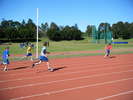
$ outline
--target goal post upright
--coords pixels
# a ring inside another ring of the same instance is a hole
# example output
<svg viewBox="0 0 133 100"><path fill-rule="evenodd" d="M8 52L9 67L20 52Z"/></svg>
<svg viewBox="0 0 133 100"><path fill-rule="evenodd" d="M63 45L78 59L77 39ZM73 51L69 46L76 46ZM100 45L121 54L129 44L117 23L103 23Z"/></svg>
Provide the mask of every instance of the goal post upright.
<svg viewBox="0 0 133 100"><path fill-rule="evenodd" d="M36 31L36 58L38 58L38 19L39 15L38 17L39 11L38 7L37 9L37 17L36 28L37 26Z"/></svg>

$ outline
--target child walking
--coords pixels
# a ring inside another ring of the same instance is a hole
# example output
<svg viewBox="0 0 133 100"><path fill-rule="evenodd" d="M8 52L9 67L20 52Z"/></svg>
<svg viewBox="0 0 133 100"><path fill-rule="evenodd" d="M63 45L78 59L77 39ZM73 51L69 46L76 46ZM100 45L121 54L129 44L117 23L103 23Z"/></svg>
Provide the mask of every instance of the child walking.
<svg viewBox="0 0 133 100"><path fill-rule="evenodd" d="M7 71L9 69L7 68L9 63L9 58L8 60L9 56L9 47L6 47L2 54L2 62L4 66L4 70L2 71Z"/></svg>
<svg viewBox="0 0 133 100"><path fill-rule="evenodd" d="M52 72L55 70L51 67L50 66L49 60L47 56L47 54L48 54L50 53L46 51L48 43L47 45L47 43L46 41L43 45L42 49L40 54L39 61L38 61L32 65L32 68L39 64L44 63L42 62L46 62L48 70Z"/></svg>
<svg viewBox="0 0 133 100"><path fill-rule="evenodd" d="M106 57L110 57L110 53L112 48L112 46L110 42L109 44L105 46L105 53L106 51L104 58Z"/></svg>

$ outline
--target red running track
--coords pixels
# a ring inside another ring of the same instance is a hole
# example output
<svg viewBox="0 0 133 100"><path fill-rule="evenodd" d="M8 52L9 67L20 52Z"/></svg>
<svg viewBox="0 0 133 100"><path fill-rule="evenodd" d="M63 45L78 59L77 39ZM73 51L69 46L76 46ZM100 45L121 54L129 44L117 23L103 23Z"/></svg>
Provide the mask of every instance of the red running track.
<svg viewBox="0 0 133 100"><path fill-rule="evenodd" d="M0 100L133 100L133 63L132 58L133 60L133 54L126 54L124 55L118 55L114 56L111 58L104 59L103 56L91 56L74 58L52 59L51 64L57 69L53 72L48 72L45 64L43 64L39 65L34 68L31 68L32 62L30 61L12 62L9 67L10 70L6 72L0 71Z"/></svg>

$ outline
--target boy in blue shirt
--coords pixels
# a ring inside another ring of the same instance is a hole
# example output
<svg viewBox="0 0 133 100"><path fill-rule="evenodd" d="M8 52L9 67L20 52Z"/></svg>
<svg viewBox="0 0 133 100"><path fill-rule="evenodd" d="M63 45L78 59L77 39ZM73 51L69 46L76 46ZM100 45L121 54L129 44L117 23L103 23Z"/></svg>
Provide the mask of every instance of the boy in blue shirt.
<svg viewBox="0 0 133 100"><path fill-rule="evenodd" d="M8 70L7 67L9 63L9 58L8 60L9 56L9 47L6 47L2 54L2 59L4 67L4 71L7 71Z"/></svg>
<svg viewBox="0 0 133 100"><path fill-rule="evenodd" d="M41 62L46 62L48 69L48 70L52 72L53 71L55 70L51 67L50 66L49 61L47 55L48 54L50 53L46 51L46 48L48 44L47 43L46 41L43 45L42 49L40 54L39 61L33 64L32 67L32 68L39 64L43 63Z"/></svg>

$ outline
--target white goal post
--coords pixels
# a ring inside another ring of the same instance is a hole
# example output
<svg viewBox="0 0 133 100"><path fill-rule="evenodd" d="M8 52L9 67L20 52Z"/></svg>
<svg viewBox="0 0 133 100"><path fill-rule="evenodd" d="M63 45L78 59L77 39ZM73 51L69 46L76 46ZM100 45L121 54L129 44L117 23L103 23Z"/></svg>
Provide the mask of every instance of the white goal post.
<svg viewBox="0 0 133 100"><path fill-rule="evenodd" d="M36 58L38 58L38 26L39 28L38 23L39 11L38 7L37 9L37 17L36 28L37 26L36 30L37 34L36 32Z"/></svg>

